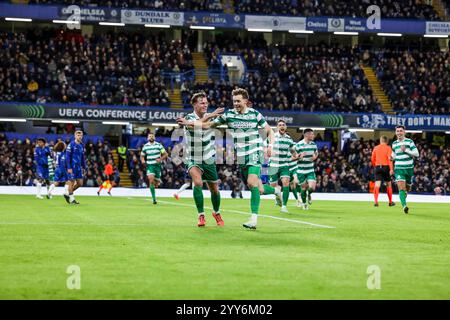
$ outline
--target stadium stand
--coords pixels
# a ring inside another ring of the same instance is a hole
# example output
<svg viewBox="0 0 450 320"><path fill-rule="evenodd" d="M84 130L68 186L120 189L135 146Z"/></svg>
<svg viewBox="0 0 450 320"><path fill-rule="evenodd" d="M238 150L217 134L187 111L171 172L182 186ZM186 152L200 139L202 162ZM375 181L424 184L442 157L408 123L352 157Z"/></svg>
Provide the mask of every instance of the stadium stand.
<svg viewBox="0 0 450 320"><path fill-rule="evenodd" d="M394 1L384 0L353 0L349 1L313 0L302 1L296 0L287 0L275 1L269 4L262 0L234 0L234 10L236 13L253 14L307 16L339 16L362 17L367 16L366 9L369 5L376 5L380 6L382 17L391 18L440 20L439 16L431 4L423 0L398 0ZM81 6L98 6L135 9L133 8L164 10L199 11L208 11L223 12L223 6L220 0L163 1L161 0L151 0L147 1L139 0L128 0L124 1L112 0L30 0L29 4L53 4L68 5L75 4Z"/></svg>
<svg viewBox="0 0 450 320"><path fill-rule="evenodd" d="M383 50L374 55L374 66L378 74L378 78L382 81L385 92L387 93L394 105L394 109L397 113L424 114L450 114L450 56L449 52L414 50Z"/></svg>
<svg viewBox="0 0 450 320"><path fill-rule="evenodd" d="M218 64L217 57L220 52L240 53L246 62L248 69L248 75L244 81L244 86L249 92L253 102L259 109L278 110L311 111L370 112L381 112L380 104L373 96L364 73L359 64L360 48L355 48L336 46L329 47L324 45L308 46L286 46L271 45L261 49L238 49L241 45L236 43L220 48L217 43L208 43L205 47L207 61L213 66ZM186 83L183 89L184 103L188 102L192 92L200 89L205 90L209 95L213 105L224 106L230 105L229 95L225 93L230 91L233 85L211 79L206 83L190 86Z"/></svg>
<svg viewBox="0 0 450 320"><path fill-rule="evenodd" d="M111 33L100 36L84 37L79 34L55 29L31 30L25 33L0 33L0 101L54 102L83 103L92 105L103 104L130 105L149 105L166 106L170 104L169 96L161 76L161 71L178 72L192 69L192 59L190 51L182 42L176 41L167 42L158 37L148 38L138 34L130 35Z"/></svg>

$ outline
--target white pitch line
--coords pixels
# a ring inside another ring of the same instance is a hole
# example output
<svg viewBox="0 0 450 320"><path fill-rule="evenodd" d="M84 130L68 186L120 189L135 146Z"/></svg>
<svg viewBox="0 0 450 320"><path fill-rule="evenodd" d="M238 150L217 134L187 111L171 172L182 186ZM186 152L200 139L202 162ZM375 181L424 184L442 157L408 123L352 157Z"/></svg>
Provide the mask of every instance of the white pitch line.
<svg viewBox="0 0 450 320"><path fill-rule="evenodd" d="M0 225L47 225L52 226L50 225L72 226L89 226L110 227L116 227L114 226L123 227L147 227L152 226L154 225L146 224L121 224L93 223L85 222L87 223L79 222L1 222L0 220Z"/></svg>
<svg viewBox="0 0 450 320"><path fill-rule="evenodd" d="M257 216L278 220L290 222L307 225L322 228L333 229L337 228L333 226L322 225L308 222L300 220L289 219L287 218L277 217L269 215L260 214ZM178 203L168 201L164 201L158 200L158 202L175 205L180 206L191 207L195 207L197 206L193 205ZM225 209L221 209L221 212L222 211L239 214L244 215L252 215L249 213L235 210ZM206 209L212 209L211 207L207 207L205 206ZM150 199L146 199L143 201L151 201Z"/></svg>

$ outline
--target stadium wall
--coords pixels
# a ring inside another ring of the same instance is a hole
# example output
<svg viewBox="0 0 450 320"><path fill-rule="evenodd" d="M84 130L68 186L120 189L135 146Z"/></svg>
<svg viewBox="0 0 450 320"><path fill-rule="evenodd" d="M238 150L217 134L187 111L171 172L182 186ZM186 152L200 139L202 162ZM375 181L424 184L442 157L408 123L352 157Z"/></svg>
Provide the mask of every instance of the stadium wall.
<svg viewBox="0 0 450 320"><path fill-rule="evenodd" d="M314 193L314 201L344 201L373 202L373 195L370 193ZM408 197L408 203L450 203L450 196L420 195L410 194ZM150 198L150 191L147 189L121 188L115 188L111 191L114 197L146 197ZM7 195L26 195L35 196L36 192L36 187L0 186L0 194ZM76 191L76 196L97 196L97 188L81 188ZM157 197L173 197L173 193L177 190L173 189L157 189ZM56 187L53 194L57 196L63 194L64 188L62 187ZM192 190L187 190L183 193L182 198L193 198ZM221 191L222 198L231 199L231 191ZM250 199L250 192L246 191L242 192L244 199ZM380 202L387 202L387 198L382 195L380 197ZM210 192L205 190L204 194L206 198L210 197ZM273 199L273 196L262 196L262 199ZM394 195L393 200L399 203L398 195ZM45 197L45 188L43 188L43 194ZM294 200L293 196L291 195L290 199ZM108 197L106 194L102 197Z"/></svg>

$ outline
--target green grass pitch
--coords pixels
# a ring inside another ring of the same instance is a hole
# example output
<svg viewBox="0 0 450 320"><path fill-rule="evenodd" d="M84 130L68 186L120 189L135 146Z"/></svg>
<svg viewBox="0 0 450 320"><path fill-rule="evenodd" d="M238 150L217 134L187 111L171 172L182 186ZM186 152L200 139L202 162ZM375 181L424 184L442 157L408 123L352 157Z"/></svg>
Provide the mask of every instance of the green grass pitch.
<svg viewBox="0 0 450 320"><path fill-rule="evenodd" d="M31 196L14 196L0 195L0 299L355 299L450 299L450 205L410 203L410 215L403 214L399 206L390 208L384 203L377 209L368 202L346 202L316 201L309 212L305 213L290 203L290 214L280 214L273 201L262 200L261 214L295 221L280 220L261 216L258 221L258 231L246 230L241 225L249 218L244 214L249 208L249 200L222 200L224 228L217 227L209 209L206 228L196 227L197 218L192 199L161 199L156 206L145 198L107 197L77 197L82 205L69 207L60 196L50 200L38 200ZM66 285L69 265L80 266L81 290L69 290ZM370 290L367 286L369 265L378 265L381 272L381 289ZM205 204L210 206L209 199L205 199Z"/></svg>

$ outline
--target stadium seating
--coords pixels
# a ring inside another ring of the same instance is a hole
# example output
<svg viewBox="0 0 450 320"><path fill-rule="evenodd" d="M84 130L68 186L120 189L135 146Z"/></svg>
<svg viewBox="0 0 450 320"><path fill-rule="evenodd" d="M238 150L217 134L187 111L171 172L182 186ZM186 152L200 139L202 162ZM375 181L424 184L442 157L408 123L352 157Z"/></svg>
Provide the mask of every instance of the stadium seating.
<svg viewBox="0 0 450 320"><path fill-rule="evenodd" d="M309 0L305 1L295 0L284 0L271 2L269 6L267 1L259 0L234 0L234 11L237 13L254 14L308 16L344 16L363 17L367 16L366 9L369 5L379 5L383 17L392 18L418 19L439 20L439 16L431 5L422 0L398 0L394 1L384 0L375 0L371 1L363 0L340 1L320 0ZM127 0L123 1L115 0L30 0L29 4L62 4L67 5L74 4L82 6L98 6L124 8L131 8L169 10L200 11L210 11L223 12L223 7L220 0L192 0L188 1L160 0Z"/></svg>
<svg viewBox="0 0 450 320"><path fill-rule="evenodd" d="M167 42L157 37L146 37L139 35L109 33L101 36L84 37L55 29L47 30L43 29L21 33L0 33L0 101L62 102L74 102L90 104L147 105L167 106L171 103L160 72L172 72L192 70L192 59L189 48L180 41Z"/></svg>
<svg viewBox="0 0 450 320"><path fill-rule="evenodd" d="M394 110L400 113L423 114L450 114L450 55L448 52L415 50L411 51L405 50L383 50L374 56L374 65L381 80L385 91L389 96L394 105Z"/></svg>
<svg viewBox="0 0 450 320"><path fill-rule="evenodd" d="M249 92L252 101L259 109L278 110L310 111L321 112L325 111L350 112L381 112L381 106L374 98L365 76L359 65L359 49L336 46L328 47L324 45L310 46L272 46L254 48L253 43L246 49L237 49L243 48L242 44L232 43L219 47L217 43L209 43L205 46L207 58L211 66L217 64L217 56L219 52L227 52L240 53L246 62L249 71L243 85ZM189 99L193 92L202 89L208 93L213 105L222 106L231 106L230 93L233 85L211 79L207 83L192 85L186 84L183 94L185 103L188 103Z"/></svg>

